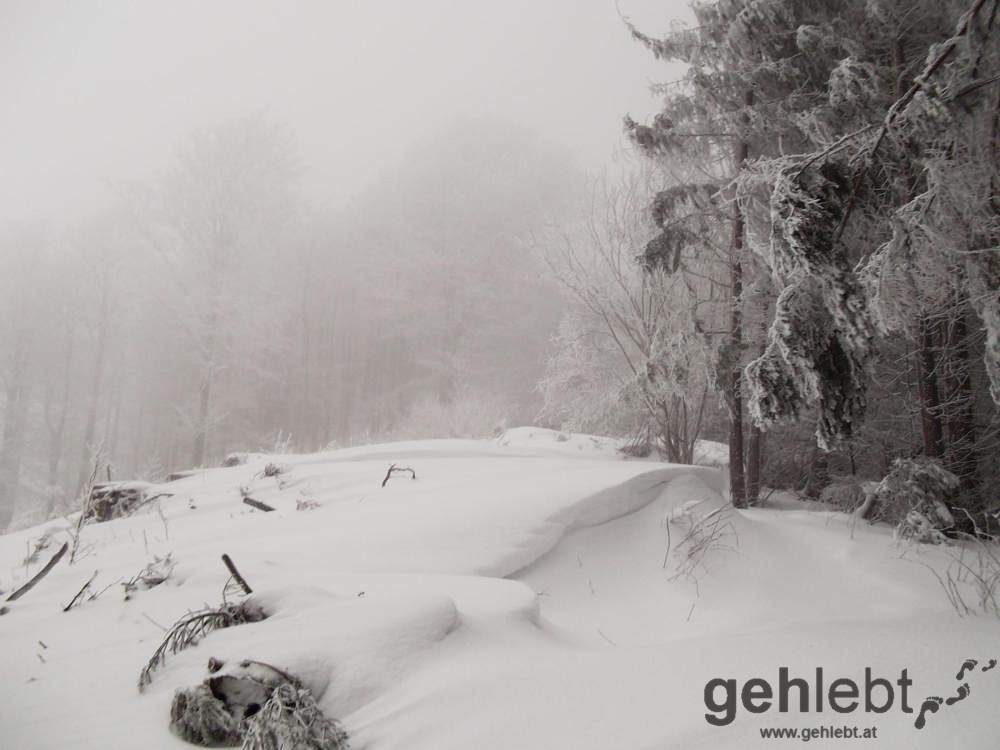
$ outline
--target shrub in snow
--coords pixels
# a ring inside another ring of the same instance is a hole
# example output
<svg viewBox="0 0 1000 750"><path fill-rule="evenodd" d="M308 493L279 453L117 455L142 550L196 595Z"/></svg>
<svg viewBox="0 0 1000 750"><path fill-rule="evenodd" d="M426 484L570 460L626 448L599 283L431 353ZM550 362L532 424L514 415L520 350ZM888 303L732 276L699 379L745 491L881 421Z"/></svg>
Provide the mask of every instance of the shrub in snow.
<svg viewBox="0 0 1000 750"><path fill-rule="evenodd" d="M686 578L696 583L706 567L710 554L721 551L735 551L739 545L739 539L733 522L734 512L732 505L727 504L712 508L703 506L705 501L693 500L676 509L666 518L667 548L663 563L665 569L672 551L677 563L673 578ZM674 540L670 530L672 525L681 531L680 541Z"/></svg>
<svg viewBox="0 0 1000 750"><path fill-rule="evenodd" d="M262 709L244 722L245 730L243 750L346 750L349 746L347 733L339 723L325 716L308 690L291 683L284 683L276 688Z"/></svg>
<svg viewBox="0 0 1000 750"><path fill-rule="evenodd" d="M237 721L226 709L225 705L213 695L206 683L193 688L180 689L175 693L171 707L170 718L170 728L177 736L191 743L207 747L238 745L242 739Z"/></svg>
<svg viewBox="0 0 1000 750"><path fill-rule="evenodd" d="M959 616L981 613L989 613L1000 618L1000 544L994 539L970 538L963 544L955 545L947 550L950 561L948 568L940 573L931 568Z"/></svg>
<svg viewBox="0 0 1000 750"><path fill-rule="evenodd" d="M211 658L208 670L213 674L197 687L177 690L171 708L170 730L185 740L204 746L234 746L242 743L243 750L345 750L348 746L348 736L340 724L324 715L312 694L293 676L271 665L247 659L225 670L222 662Z"/></svg>
<svg viewBox="0 0 1000 750"><path fill-rule="evenodd" d="M809 435L809 426L802 424L775 426L769 431L768 440L781 445L781 450L765 451L762 475L767 477L768 486L782 490L789 490L811 499L820 499L832 480L829 469L829 457L827 453L819 449Z"/></svg>
<svg viewBox="0 0 1000 750"><path fill-rule="evenodd" d="M652 443L648 430L643 430L634 435L619 447L618 450L623 456L635 458L645 458L651 455L652 451Z"/></svg>
<svg viewBox="0 0 1000 750"><path fill-rule="evenodd" d="M857 512L864 518L869 518L879 483L862 480L855 476L833 477L829 484L820 491L818 500L829 506L848 513Z"/></svg>
<svg viewBox="0 0 1000 750"><path fill-rule="evenodd" d="M129 600L136 591L147 590L161 584L169 578L176 564L172 557L172 553L167 553L164 557L157 556L129 581L122 584L124 588L124 600Z"/></svg>
<svg viewBox="0 0 1000 750"><path fill-rule="evenodd" d="M172 626L140 674L138 684L140 692L152 682L152 674L165 662L167 652L175 654L198 643L204 637L215 630L263 620L269 615L252 599L247 599L238 604L226 603L217 608L209 608L185 615Z"/></svg>
<svg viewBox="0 0 1000 750"><path fill-rule="evenodd" d="M264 467L263 474L264 477L275 477L284 472L285 468L277 464L273 463L269 463Z"/></svg>
<svg viewBox="0 0 1000 750"><path fill-rule="evenodd" d="M97 483L92 486L86 506L86 517L88 521L103 522L128 515L145 501L149 484L145 482L135 481L113 482Z"/></svg>
<svg viewBox="0 0 1000 750"><path fill-rule="evenodd" d="M947 541L947 537L932 518L916 510L909 512L903 520L897 527L897 536L902 539L910 539L917 542L932 544L940 544Z"/></svg>
<svg viewBox="0 0 1000 750"><path fill-rule="evenodd" d="M896 459L890 471L874 490L875 506L873 517L895 523L900 537L921 542L939 542L943 540L942 530L954 527L954 519L945 502L959 489L960 479L947 470L935 459L919 457L910 459Z"/></svg>
<svg viewBox="0 0 1000 750"><path fill-rule="evenodd" d="M508 416L514 411L514 406L506 400L492 392L461 386L451 399L443 399L433 394L425 394L415 399L405 416L396 424L391 433L391 438L401 440L428 438L485 438L494 437L502 432Z"/></svg>

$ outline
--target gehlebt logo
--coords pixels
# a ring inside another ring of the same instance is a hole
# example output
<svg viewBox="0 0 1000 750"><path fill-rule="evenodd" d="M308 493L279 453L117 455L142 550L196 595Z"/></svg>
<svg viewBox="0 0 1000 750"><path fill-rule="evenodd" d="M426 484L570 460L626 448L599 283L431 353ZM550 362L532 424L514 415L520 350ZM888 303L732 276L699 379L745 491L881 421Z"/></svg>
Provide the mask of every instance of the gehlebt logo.
<svg viewBox="0 0 1000 750"><path fill-rule="evenodd" d="M861 684L851 679L841 677L830 680L821 666L810 677L792 676L787 666L778 669L776 686L764 678L752 678L740 685L735 678L715 678L708 681L704 689L705 718L708 723L717 726L726 726L734 722L740 709L753 714L760 714L776 709L781 714L797 708L799 714L822 713L828 709L838 714L850 714L859 710L869 714L884 714L895 708L907 714L916 714L914 725L917 730L925 728L930 716L969 697L976 678L994 669L998 663L996 657L981 662L970 657L963 662L955 677L957 683L954 694L945 696L929 695L915 708L910 692L913 682L905 668L901 670L898 677L876 676L871 668L865 668L865 676Z"/></svg>

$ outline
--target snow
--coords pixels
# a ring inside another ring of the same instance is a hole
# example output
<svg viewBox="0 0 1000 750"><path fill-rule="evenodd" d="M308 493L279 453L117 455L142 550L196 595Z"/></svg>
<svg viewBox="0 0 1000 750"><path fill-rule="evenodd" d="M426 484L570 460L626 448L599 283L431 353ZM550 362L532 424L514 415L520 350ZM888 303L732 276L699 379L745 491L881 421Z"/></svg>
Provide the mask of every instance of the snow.
<svg viewBox="0 0 1000 750"><path fill-rule="evenodd" d="M723 503L720 470L621 459L616 440L523 427L490 441L438 440L375 445L307 455L253 455L241 466L200 471L148 491L173 493L131 518L85 527L77 563L62 562L0 620L0 747L21 750L189 747L166 729L173 690L205 680L209 656L231 664L251 658L299 675L326 713L343 721L355 750L462 750L733 748L789 742L760 739L759 727L878 726L878 748L995 748L1000 734L1000 672L972 675L969 699L941 709L918 732L911 714L749 713L741 706L729 727L706 723L703 687L712 678L764 677L776 685L779 666L806 677L822 666L831 676L863 680L865 667L895 679L905 667L914 681L909 702L955 694L955 673L966 658L1000 658L996 619L956 617L928 566L941 568L948 553L940 548L897 547L887 529L867 526L846 515L786 505L737 513ZM230 554L270 617L264 621L214 632L194 647L169 657L141 695L135 681L169 625L188 610L220 604L227 575L220 554ZM41 526L0 537L0 588L10 591L38 571L68 534L66 523ZM156 556L169 553L177 563L167 582L123 600L121 586ZM719 537L702 556L689 560L684 535L705 516L721 520ZM35 563L22 565L29 546L47 528L60 528ZM96 569L98 598L61 611ZM276 511L264 514L241 503L241 488ZM390 463L413 468L418 479L399 473L380 486ZM704 443L701 456L725 458L725 446ZM276 477L262 475L269 462L283 469ZM845 741L815 739L810 744L833 747ZM315 502L315 510L295 510L300 500Z"/></svg>

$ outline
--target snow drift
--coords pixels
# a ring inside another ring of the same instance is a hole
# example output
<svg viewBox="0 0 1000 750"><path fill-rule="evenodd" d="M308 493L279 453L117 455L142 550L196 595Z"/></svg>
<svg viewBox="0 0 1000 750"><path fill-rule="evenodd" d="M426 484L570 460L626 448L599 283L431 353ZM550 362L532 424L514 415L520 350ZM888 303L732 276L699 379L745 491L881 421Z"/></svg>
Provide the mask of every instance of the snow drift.
<svg viewBox="0 0 1000 750"><path fill-rule="evenodd" d="M782 665L805 672L820 665L853 676L870 666L888 671L909 667L917 697L948 692L961 660L996 651L995 621L956 618L924 564L940 565L940 550L897 550L885 530L854 526L845 515L803 510L734 512L722 499L719 469L621 460L612 441L522 427L495 441L418 441L307 455L251 456L243 465L200 471L154 489L172 494L135 516L85 527L76 564L60 564L0 620L0 735L4 749L184 747L166 728L173 691L201 683L210 657L227 665L255 659L296 675L313 692L324 712L344 723L355 749L490 749L741 747L760 741L758 727L825 724L843 717L743 713L723 729L706 723L702 688L711 678L771 675ZM228 574L218 558L230 554L270 615L265 621L219 630L169 659L143 695L134 681L168 626L186 611L219 602ZM878 747L936 747L946 740L964 748L992 748L1000 734L1000 718L988 710L1000 697L1000 679L981 678L968 700L940 712L919 732L904 712L857 718L880 726ZM0 587L8 590L36 572L48 553L24 566L25 549L45 531L42 526L0 538ZM152 559L169 553L176 564L166 581L123 600L121 585ZM95 571L92 593L67 612L60 611ZM396 476L381 487L389 463L412 467L418 477ZM241 503L246 494L276 509L264 514ZM264 476L269 462L281 466L280 473ZM67 533L51 533L52 546Z"/></svg>

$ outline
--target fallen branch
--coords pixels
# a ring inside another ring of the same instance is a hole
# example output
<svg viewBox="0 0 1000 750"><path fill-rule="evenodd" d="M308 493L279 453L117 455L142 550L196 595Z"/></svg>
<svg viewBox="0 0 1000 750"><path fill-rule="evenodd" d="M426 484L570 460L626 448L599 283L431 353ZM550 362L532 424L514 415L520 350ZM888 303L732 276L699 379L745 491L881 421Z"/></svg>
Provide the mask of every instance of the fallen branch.
<svg viewBox="0 0 1000 750"><path fill-rule="evenodd" d="M244 592L244 593L248 595L253 593L251 588L239 572L230 557L224 553L222 559L234 580L237 582Z"/></svg>
<svg viewBox="0 0 1000 750"><path fill-rule="evenodd" d="M265 512L275 511L275 508L262 502L256 500L248 496L243 496L243 503Z"/></svg>
<svg viewBox="0 0 1000 750"><path fill-rule="evenodd" d="M65 554L69 547L69 543L64 543L60 549L40 571L30 580L7 597L6 602L15 601L26 593L38 583L60 560Z"/></svg>
<svg viewBox="0 0 1000 750"><path fill-rule="evenodd" d="M411 472L411 479L415 480L416 476L415 472L412 468L404 467L398 467L394 464L391 464L380 486L384 488L387 483L394 473L401 472Z"/></svg>
<svg viewBox="0 0 1000 750"><path fill-rule="evenodd" d="M84 594L98 575L98 571L95 571L83 586L72 599L69 604L64 607L63 612L68 612Z"/></svg>

